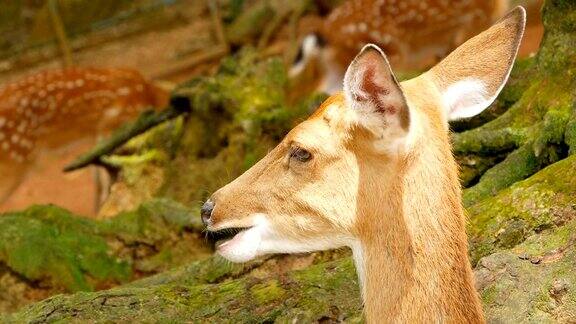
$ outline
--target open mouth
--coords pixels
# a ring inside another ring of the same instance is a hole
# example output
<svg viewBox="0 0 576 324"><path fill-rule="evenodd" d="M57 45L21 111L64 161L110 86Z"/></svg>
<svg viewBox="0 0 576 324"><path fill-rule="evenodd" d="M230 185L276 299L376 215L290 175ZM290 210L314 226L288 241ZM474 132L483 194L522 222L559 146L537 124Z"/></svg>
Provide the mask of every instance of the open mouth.
<svg viewBox="0 0 576 324"><path fill-rule="evenodd" d="M215 231L209 231L207 235L209 239L214 245L216 252L221 256L233 262L246 262L253 259L258 256L258 252L262 241L262 228L256 224L255 226L245 227L234 227L222 229Z"/></svg>
<svg viewBox="0 0 576 324"><path fill-rule="evenodd" d="M235 228L228 228L222 229L215 231L211 231L207 232L207 236L210 242L211 242L217 245L223 243L232 239L237 235L244 231L245 231L251 228L252 227L237 227Z"/></svg>

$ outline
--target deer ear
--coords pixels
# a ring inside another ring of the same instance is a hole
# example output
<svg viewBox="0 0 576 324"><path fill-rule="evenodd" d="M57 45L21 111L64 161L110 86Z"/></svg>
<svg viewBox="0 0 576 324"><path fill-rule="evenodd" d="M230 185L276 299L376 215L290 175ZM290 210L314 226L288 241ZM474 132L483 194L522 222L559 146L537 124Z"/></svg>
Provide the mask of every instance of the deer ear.
<svg viewBox="0 0 576 324"><path fill-rule="evenodd" d="M448 120L455 120L472 117L482 112L495 100L507 81L515 60L524 30L526 19L526 11L521 7L517 7L493 26L487 30L463 44L427 73L432 79L441 94Z"/></svg>
<svg viewBox="0 0 576 324"><path fill-rule="evenodd" d="M344 92L346 100L350 107L362 116L361 120L366 121L373 125L373 121L384 121L385 128L396 127L408 132L409 120L409 113L407 104L404 95L385 55L380 48L375 45L369 44L364 47L347 69L344 79ZM378 127L382 127L382 123L379 123Z"/></svg>

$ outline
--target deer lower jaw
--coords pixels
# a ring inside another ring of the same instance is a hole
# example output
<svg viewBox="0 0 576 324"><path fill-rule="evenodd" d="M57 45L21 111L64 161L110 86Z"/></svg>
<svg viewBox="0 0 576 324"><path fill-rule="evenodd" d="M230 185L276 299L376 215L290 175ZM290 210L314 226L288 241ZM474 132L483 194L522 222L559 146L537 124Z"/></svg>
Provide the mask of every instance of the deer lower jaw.
<svg viewBox="0 0 576 324"><path fill-rule="evenodd" d="M230 239L223 242L217 245L217 253L232 262L240 263L241 262L246 262L251 260L258 256L258 252L262 238L261 232L257 226L255 226L241 231Z"/></svg>

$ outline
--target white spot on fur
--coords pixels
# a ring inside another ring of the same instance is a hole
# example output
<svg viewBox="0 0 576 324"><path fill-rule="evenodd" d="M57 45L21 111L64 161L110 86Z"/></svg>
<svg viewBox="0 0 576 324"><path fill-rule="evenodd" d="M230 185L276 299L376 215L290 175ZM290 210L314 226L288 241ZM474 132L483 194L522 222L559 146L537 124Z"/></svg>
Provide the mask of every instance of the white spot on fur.
<svg viewBox="0 0 576 324"><path fill-rule="evenodd" d="M111 119L115 118L120 115L120 108L118 107L112 107L114 108L106 109L104 117L110 119Z"/></svg>
<svg viewBox="0 0 576 324"><path fill-rule="evenodd" d="M123 87L117 90L118 95L125 96L129 95L131 92L131 90L127 87Z"/></svg>

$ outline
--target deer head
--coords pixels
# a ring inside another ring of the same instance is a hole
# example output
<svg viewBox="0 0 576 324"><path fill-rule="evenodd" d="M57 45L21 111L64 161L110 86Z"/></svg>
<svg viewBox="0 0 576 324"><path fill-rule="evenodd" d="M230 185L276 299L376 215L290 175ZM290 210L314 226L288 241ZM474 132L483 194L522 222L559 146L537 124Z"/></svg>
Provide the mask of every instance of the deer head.
<svg viewBox="0 0 576 324"><path fill-rule="evenodd" d="M523 9L517 8L493 27L469 41L428 72L412 80L399 84L395 77L383 52L375 45L366 45L347 69L344 81L344 91L328 98L310 118L293 129L274 150L241 176L215 193L203 207L203 218L210 231L234 228L242 230L231 240L219 246L219 252L233 261L244 261L265 253L312 251L349 245L361 235L361 226L371 226L363 220L369 213L364 209L387 203L380 198L402 194L403 175L418 162L432 169L449 157L448 121L476 115L489 106L505 84L512 66L522 34L525 15ZM430 161L422 160L422 148L433 145L440 154ZM457 178L450 185L458 188Z"/></svg>
<svg viewBox="0 0 576 324"><path fill-rule="evenodd" d="M348 246L352 249L362 288L368 323L394 318L402 322L484 322L481 305L473 284L472 272L468 258L464 216L456 164L451 152L448 121L478 114L492 103L506 82L518 50L525 24L525 11L519 6L491 28L462 45L431 70L412 80L398 83L383 52L375 45L366 45L348 67L344 80L344 91L327 99L310 118L294 128L277 147L244 174L212 195L202 208L202 218L209 231L226 232L230 239L216 246L218 253L231 261L242 262L264 254L304 252Z"/></svg>

